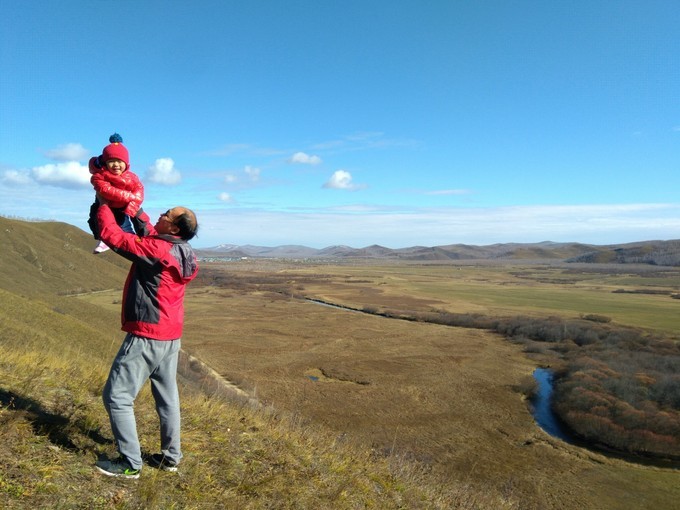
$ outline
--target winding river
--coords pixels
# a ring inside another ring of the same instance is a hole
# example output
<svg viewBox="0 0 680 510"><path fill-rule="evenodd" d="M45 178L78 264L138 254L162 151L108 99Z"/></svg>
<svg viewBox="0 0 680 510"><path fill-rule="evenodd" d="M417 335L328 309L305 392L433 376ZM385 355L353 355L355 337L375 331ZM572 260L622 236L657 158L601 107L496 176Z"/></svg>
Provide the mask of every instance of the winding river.
<svg viewBox="0 0 680 510"><path fill-rule="evenodd" d="M531 407L532 413L538 425L549 434L562 440L569 443L574 443L573 439L563 426L551 408L553 388L553 375L551 370L544 368L537 368L533 373L534 378L538 384L538 389L531 401Z"/></svg>

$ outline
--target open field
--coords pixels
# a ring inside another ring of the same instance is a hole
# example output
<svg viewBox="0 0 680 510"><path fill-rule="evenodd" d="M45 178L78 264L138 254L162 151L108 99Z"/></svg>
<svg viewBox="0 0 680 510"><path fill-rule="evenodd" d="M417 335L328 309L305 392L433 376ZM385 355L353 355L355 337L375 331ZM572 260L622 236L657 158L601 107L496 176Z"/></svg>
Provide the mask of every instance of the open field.
<svg viewBox="0 0 680 510"><path fill-rule="evenodd" d="M523 501L520 508L680 508L680 475L677 470L648 467L607 457L564 443L545 434L533 421L523 394L531 387L531 370L550 358L530 358L521 348L488 331L404 321L323 306L302 299L312 298L358 309L469 312L503 316L516 314L573 318L590 314L606 315L616 323L668 332L680 331L680 301L669 296L680 289L680 271L645 267L620 269L566 266L490 264L477 265L375 264L314 265L261 261L204 265L200 281L189 291L185 349L263 404L304 424L326 427L342 441L353 442L380 455L402 456L417 461L431 471L431 476L458 483L472 483ZM88 297L89 301L112 307L113 299L105 293ZM622 289L636 293L611 292Z"/></svg>
<svg viewBox="0 0 680 510"><path fill-rule="evenodd" d="M572 318L584 314L603 314L620 324L656 329L669 332L680 332L679 300L670 299L669 294L680 292L680 269L660 269L648 266L603 266L545 265L523 266L505 262L496 264L397 265L385 267L342 266L338 274L343 276L332 281L305 282L305 292L327 297L329 301L381 307L387 309L394 303L403 309L405 295L416 311L425 311L429 308L461 313L479 313L495 316L508 316L518 314L543 316L550 315ZM614 293L620 289L632 291L662 291L668 294ZM302 268L297 274L313 274L314 269L308 272Z"/></svg>

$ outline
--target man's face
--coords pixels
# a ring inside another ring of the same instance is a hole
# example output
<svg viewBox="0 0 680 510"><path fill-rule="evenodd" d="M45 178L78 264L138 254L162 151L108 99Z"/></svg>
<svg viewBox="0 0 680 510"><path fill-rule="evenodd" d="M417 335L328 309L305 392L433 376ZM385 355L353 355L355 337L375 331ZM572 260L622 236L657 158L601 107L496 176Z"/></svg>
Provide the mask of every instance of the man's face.
<svg viewBox="0 0 680 510"><path fill-rule="evenodd" d="M160 234L166 234L177 235L179 229L175 223L177 218L185 212L184 208L180 207L175 207L160 215L155 227L156 231Z"/></svg>
<svg viewBox="0 0 680 510"><path fill-rule="evenodd" d="M125 162L119 159L109 159L106 163L106 167L108 171L116 175L121 175L126 170L127 166Z"/></svg>

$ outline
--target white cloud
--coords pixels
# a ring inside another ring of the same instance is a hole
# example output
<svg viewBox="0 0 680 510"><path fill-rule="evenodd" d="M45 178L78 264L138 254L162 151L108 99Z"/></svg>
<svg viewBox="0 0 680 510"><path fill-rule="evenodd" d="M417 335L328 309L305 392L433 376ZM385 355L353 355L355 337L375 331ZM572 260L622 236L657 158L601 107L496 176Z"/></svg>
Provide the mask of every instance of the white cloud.
<svg viewBox="0 0 680 510"><path fill-rule="evenodd" d="M329 180L323 185L323 188L330 189L336 189L354 191L364 188L365 186L356 184L352 182L352 176L350 172L343 170L336 170L333 174Z"/></svg>
<svg viewBox="0 0 680 510"><path fill-rule="evenodd" d="M320 164L322 162L321 158L315 155L309 155L303 152L297 152L289 159L289 163L307 164L314 165Z"/></svg>
<svg viewBox="0 0 680 510"><path fill-rule="evenodd" d="M11 186L22 186L30 184L32 180L28 171L8 170L4 172L0 181L4 184Z"/></svg>
<svg viewBox="0 0 680 510"><path fill-rule="evenodd" d="M247 165L242 170L236 171L225 175L223 181L224 187L232 193L224 192L218 195L219 200L225 202L232 203L235 201L232 194L233 192L246 190L255 188L260 186L260 181L261 169Z"/></svg>
<svg viewBox="0 0 680 510"><path fill-rule="evenodd" d="M261 172L259 168L257 168L249 166L245 166L244 171L247 176L254 182L259 180L260 174Z"/></svg>
<svg viewBox="0 0 680 510"><path fill-rule="evenodd" d="M83 161L88 158L89 154L88 150L78 143L68 143L49 150L45 151L45 155L50 159L67 162L68 161Z"/></svg>
<svg viewBox="0 0 680 510"><path fill-rule="evenodd" d="M68 143L49 150L44 151L45 156L58 162L35 167L28 170L20 170L12 169L4 171L0 177L0 183L12 187L25 186L35 183L42 185L68 189L88 188L90 184L90 174L87 167L78 163L88 157L88 151L79 143Z"/></svg>
<svg viewBox="0 0 680 510"><path fill-rule="evenodd" d="M170 186L178 184L181 180L181 175L179 171L174 168L174 161L170 158L158 158L155 162L149 169L147 173L147 179L151 182L163 185L167 185Z"/></svg>
<svg viewBox="0 0 680 510"><path fill-rule="evenodd" d="M38 167L34 167L31 171L31 175L36 182L47 185L65 188L75 188L88 187L90 184L90 174L88 168L75 161L65 162L66 163L50 164Z"/></svg>
<svg viewBox="0 0 680 510"><path fill-rule="evenodd" d="M235 143L233 144L228 144L216 150L211 151L206 154L216 156L228 156L237 153L241 152L245 152L251 149L253 145L241 143Z"/></svg>
<svg viewBox="0 0 680 510"><path fill-rule="evenodd" d="M233 185L243 181L248 180L252 182L256 182L260 180L261 169L247 165L243 169L242 174L238 175L235 173L230 173L224 176L224 183L228 185Z"/></svg>

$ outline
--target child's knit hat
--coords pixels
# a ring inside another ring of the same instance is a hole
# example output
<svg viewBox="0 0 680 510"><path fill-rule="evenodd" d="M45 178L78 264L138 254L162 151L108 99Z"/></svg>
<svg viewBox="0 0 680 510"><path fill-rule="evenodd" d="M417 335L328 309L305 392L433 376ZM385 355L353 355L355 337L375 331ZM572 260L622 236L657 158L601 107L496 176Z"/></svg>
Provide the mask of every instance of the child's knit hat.
<svg viewBox="0 0 680 510"><path fill-rule="evenodd" d="M115 133L109 137L110 144L106 146L103 150L101 159L103 163L111 159L118 159L124 161L127 167L129 167L129 154L127 148L123 144L123 138L117 133Z"/></svg>

